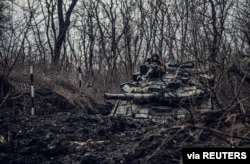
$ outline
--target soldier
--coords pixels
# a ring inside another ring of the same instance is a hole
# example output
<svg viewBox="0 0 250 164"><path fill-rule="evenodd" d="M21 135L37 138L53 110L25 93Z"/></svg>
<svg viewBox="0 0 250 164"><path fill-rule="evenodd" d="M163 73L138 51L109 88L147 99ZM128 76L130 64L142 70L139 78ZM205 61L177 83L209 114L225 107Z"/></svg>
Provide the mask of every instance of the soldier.
<svg viewBox="0 0 250 164"><path fill-rule="evenodd" d="M165 72L165 68L163 63L160 59L158 54L154 53L156 54L152 54L151 58L151 62L148 66L148 67L147 71L148 70L145 76L147 78L151 78L158 77L162 76Z"/></svg>
<svg viewBox="0 0 250 164"><path fill-rule="evenodd" d="M154 53L154 55L153 53L151 57L152 63L153 64L157 64L161 66L164 66L163 62L161 61L158 54Z"/></svg>

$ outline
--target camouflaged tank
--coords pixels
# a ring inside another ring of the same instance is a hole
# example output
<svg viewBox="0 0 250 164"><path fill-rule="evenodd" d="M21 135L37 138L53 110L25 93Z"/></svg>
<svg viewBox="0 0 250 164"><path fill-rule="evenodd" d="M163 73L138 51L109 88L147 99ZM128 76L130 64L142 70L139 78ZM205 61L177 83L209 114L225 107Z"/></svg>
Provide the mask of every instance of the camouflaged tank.
<svg viewBox="0 0 250 164"><path fill-rule="evenodd" d="M193 62L188 62L180 64L173 61L164 66L160 66L154 63L140 66L140 71L133 74L133 79L120 85L122 93L115 94L107 93L103 94L106 100L117 100L111 114L113 116L121 115L131 117L139 120L144 119L149 119L155 122L162 123L167 123L179 120L190 118L192 112L205 112L212 109L211 94L210 90L206 87L209 81L213 81L213 78L202 71L196 68Z"/></svg>

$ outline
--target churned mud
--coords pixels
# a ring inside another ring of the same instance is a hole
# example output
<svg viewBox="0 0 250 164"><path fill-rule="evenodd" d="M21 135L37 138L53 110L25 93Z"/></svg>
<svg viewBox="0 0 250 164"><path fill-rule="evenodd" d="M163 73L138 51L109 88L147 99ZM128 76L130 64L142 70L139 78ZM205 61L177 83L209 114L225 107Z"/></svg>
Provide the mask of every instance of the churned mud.
<svg viewBox="0 0 250 164"><path fill-rule="evenodd" d="M36 92L35 115L31 117L30 110L30 105L29 92L11 92L11 86L6 82L4 84L6 88L1 98L0 119L0 163L76 163L104 163L108 164L125 163L181 163L182 155L182 148L189 147L250 147L250 133L248 115L241 115L231 111L220 111L196 117L186 122L177 122L172 125L157 124L149 121L136 121L130 118L118 117L111 117L108 115L113 106L111 103L103 104L96 103L91 97L80 95L70 99L48 88L39 88Z"/></svg>

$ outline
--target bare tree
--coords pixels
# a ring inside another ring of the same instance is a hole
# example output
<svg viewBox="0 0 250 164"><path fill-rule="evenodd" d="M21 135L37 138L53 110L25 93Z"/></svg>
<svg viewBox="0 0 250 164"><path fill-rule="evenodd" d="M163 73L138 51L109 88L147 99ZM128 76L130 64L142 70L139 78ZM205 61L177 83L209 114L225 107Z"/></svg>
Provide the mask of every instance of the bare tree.
<svg viewBox="0 0 250 164"><path fill-rule="evenodd" d="M5 71L8 63L8 59L6 57L3 53L3 45L5 44L6 40L4 33L6 28L4 24L8 21L7 16L5 12L8 8L8 5L2 1L0 3L0 46L1 44L0 53L0 69L1 67L0 76L0 97L1 99L4 95L4 89Z"/></svg>
<svg viewBox="0 0 250 164"><path fill-rule="evenodd" d="M249 17L250 13L249 8L250 10L250 1L248 0L246 0L238 4L237 7L237 12L235 16L236 22L237 22L237 26L235 27L238 32L240 32L238 34L244 45L244 42L246 42L248 46L249 50L250 48L250 19ZM240 48L245 48L243 47L242 47ZM241 35L242 34L244 35Z"/></svg>
<svg viewBox="0 0 250 164"><path fill-rule="evenodd" d="M120 41L123 34L123 32L121 32L119 33L117 29L118 14L117 12L118 8L118 4L116 0L109 0L111 1L107 4L103 3L100 3L106 15L109 22L108 21L108 26L110 26L110 31L106 26L107 37L110 38L110 56L107 56L107 64L110 69L111 73L111 75L115 77L115 75L117 72L117 68L118 50L118 46Z"/></svg>
<svg viewBox="0 0 250 164"><path fill-rule="evenodd" d="M7 4L2 1L0 1L0 38L2 38L3 34L2 34L4 30L5 29L4 24L7 20L7 16L6 13L3 12L5 12L7 8Z"/></svg>
<svg viewBox="0 0 250 164"><path fill-rule="evenodd" d="M134 60L134 56L136 59L135 53L133 56L132 54L132 43L133 35L131 30L132 30L132 21L131 15L133 11L132 12L132 7L129 3L129 1L121 1L121 6L120 11L122 16L123 28L124 33L123 37L124 47L125 48L124 55L123 55L125 59L124 64L125 68L129 74L130 75L132 75L133 70L135 65L133 64Z"/></svg>
<svg viewBox="0 0 250 164"><path fill-rule="evenodd" d="M232 6L233 2L229 2L225 1L224 0L219 3L217 1L215 4L214 0L209 0L210 5L211 9L211 18L210 16L211 22L211 28L210 26L206 26L205 29L206 33L213 37L212 38L208 40L208 47L210 51L209 58L210 63L211 67L211 71L213 72L217 69L215 68L219 66L222 64L218 62L218 54L220 51L220 47L222 42L223 36L225 29L225 22L228 17L228 12L229 10ZM207 36L205 37L209 38L211 37Z"/></svg>
<svg viewBox="0 0 250 164"><path fill-rule="evenodd" d="M166 1L162 0L153 1L149 0L111 0L107 1L97 0L82 1L78 4L76 0L69 1L57 0L43 0L39 1L29 0L28 3L22 3L18 1L11 3L14 8L18 8L18 12L23 14L23 19L17 19L21 14L12 13L13 19L7 23L3 34L6 40L0 40L0 45L1 52L0 56L2 65L6 63L10 65L19 64L25 64L26 59L42 60L45 65L48 60L55 64L62 62L67 67L72 63L79 60L83 66L85 75L93 75L102 73L105 78L105 84L112 83L116 83L121 76L129 77L136 68L139 63L144 61L151 53L156 51L163 57L167 59L177 59L181 61L185 61L191 59L197 61L198 65L203 68L209 66L212 74L216 75L217 80L213 86L215 88L224 85L226 77L223 75L229 72L233 65L237 65L243 78L245 74L243 68L246 62L243 56L247 54L246 48L249 48L250 41L249 36L249 1L203 0Z"/></svg>
<svg viewBox="0 0 250 164"><path fill-rule="evenodd" d="M71 3L68 8L64 16L63 7L63 0L58 0L57 3L58 17L58 21L59 31L56 38L54 46L54 52L52 57L52 61L54 64L58 64L59 60L60 60L61 48L66 36L66 33L69 27L70 23L70 18L74 8L78 0L72 0Z"/></svg>

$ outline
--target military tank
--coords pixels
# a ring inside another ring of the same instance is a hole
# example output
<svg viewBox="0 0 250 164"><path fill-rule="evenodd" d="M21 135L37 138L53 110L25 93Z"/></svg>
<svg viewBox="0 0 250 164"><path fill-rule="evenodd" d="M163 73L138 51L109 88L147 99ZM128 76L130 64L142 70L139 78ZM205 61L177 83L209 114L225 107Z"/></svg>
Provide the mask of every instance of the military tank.
<svg viewBox="0 0 250 164"><path fill-rule="evenodd" d="M208 87L206 87L208 82L212 81L214 77L208 76L207 73L196 68L194 62L179 63L175 61L172 61L162 66L155 63L139 65L140 71L133 73L132 79L120 85L121 93L105 93L103 97L107 100L116 100L114 107L111 112L110 116L116 116L120 115L133 118L137 120L151 120L158 123L169 123L178 120L185 120L191 117L196 112L205 112L212 109L212 104L211 100L212 94Z"/></svg>

